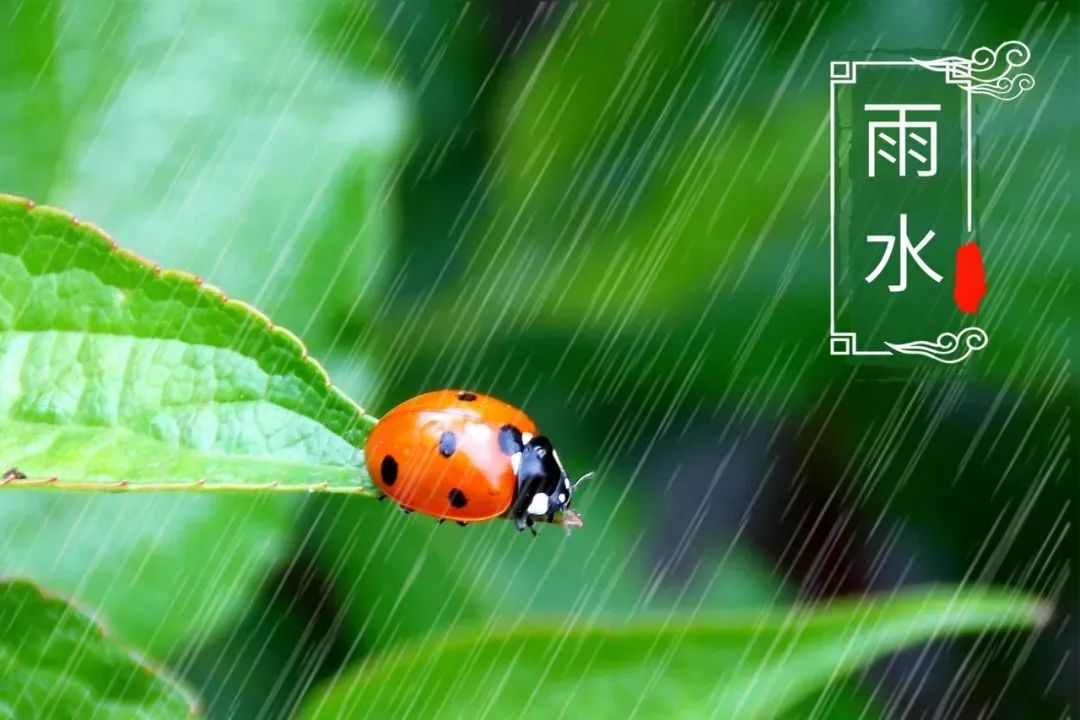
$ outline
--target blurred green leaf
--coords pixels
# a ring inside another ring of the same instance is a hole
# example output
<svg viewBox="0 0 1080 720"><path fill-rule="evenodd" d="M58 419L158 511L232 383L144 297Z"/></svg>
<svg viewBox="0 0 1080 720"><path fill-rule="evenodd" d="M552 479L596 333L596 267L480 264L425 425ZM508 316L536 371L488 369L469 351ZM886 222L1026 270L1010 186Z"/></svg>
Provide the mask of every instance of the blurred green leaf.
<svg viewBox="0 0 1080 720"><path fill-rule="evenodd" d="M112 718L176 718L198 714L196 702L183 688L132 653L116 644L88 617L64 602L46 595L33 585L25 582L2 582L0 586L0 713L5 717L83 718L101 716Z"/></svg>
<svg viewBox="0 0 1080 720"><path fill-rule="evenodd" d="M0 523L5 530L0 542L0 567L4 576L29 578L44 587L96 608L119 637L162 660L177 655L179 642L200 640L245 609L272 565L288 551L290 521L296 505L281 497L249 494L244 497L172 494L120 495L73 494L11 489L0 491Z"/></svg>
<svg viewBox="0 0 1080 720"><path fill-rule="evenodd" d="M323 369L308 358L302 343L247 306L225 298L184 273L164 272L121 250L96 228L75 222L63 212L0 196L0 367L5 381L0 387L0 459L30 477L57 487L90 483L245 485L276 485L356 491L371 490L362 462L362 444L374 421L330 384Z"/></svg>
<svg viewBox="0 0 1080 720"><path fill-rule="evenodd" d="M389 195L408 120L404 96L387 71L392 60L382 13L370 2L355 3L340 13L315 0L285 0L269 11L255 0L216 0L158 4L29 0L14 12L13 42L0 49L0 116L7 132L21 139L0 157L0 189L91 216L119 237L130 238L135 250L170 267L182 267L261 309L325 350L344 316L377 297L394 220ZM333 19L333 35L318 31Z"/></svg>
<svg viewBox="0 0 1080 720"><path fill-rule="evenodd" d="M628 716L730 717L761 718L774 716L886 654L918 643L960 633L1038 626L1047 621L1048 609L1034 597L1003 590L974 587L915 591L899 595L791 609L785 613L732 620L676 616L649 623L604 626L572 617L545 627L533 621L526 627L499 629L480 627L389 653L364 663L351 675L332 682L308 701L304 718L342 717L361 711L371 715L393 717L408 713L471 718L498 707L498 711L533 715Z"/></svg>

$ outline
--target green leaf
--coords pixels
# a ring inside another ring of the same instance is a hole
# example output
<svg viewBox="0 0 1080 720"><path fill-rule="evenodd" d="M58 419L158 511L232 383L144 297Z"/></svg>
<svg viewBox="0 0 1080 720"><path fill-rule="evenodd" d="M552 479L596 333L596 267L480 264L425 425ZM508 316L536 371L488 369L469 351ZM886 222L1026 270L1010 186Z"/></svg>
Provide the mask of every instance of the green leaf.
<svg viewBox="0 0 1080 720"><path fill-rule="evenodd" d="M113 642L93 620L61 600L45 595L34 585L23 582L2 582L0 586L0 716L10 717L84 718L88 717L129 718L174 718L198 714L196 701L177 683L146 664L141 658Z"/></svg>
<svg viewBox="0 0 1080 720"><path fill-rule="evenodd" d="M155 4L26 0L13 15L11 33L18 41L0 47L0 119L11 136L20 138L0 155L0 190L29 197L93 218L137 251L167 266L186 269L261 309L324 350L346 314L381 298L380 284L394 223L393 188L408 121L406 98L389 71L393 56L383 15L370 3L329 4L318 0L281 0L270 12L256 0L184 0L164 6Z"/></svg>
<svg viewBox="0 0 1080 720"><path fill-rule="evenodd" d="M301 342L247 306L231 300L187 274L164 271L118 248L102 232L59 211L0 196L0 462L44 483L73 486L102 484L267 487L368 491L371 487L363 469L362 445L374 420L331 385L323 369L308 358Z"/></svg>
<svg viewBox="0 0 1080 720"><path fill-rule="evenodd" d="M527 711L530 716L680 717L771 718L882 656L919 643L959 633L1039 626L1048 620L1048 609L1035 598L1006 590L973 587L956 589L927 589L904 594L792 608L789 612L737 619L678 616L628 624L593 624L582 618L503 629L477 627L369 660L353 673L330 684L308 702L305 718L330 718L362 713L383 717L436 714L443 717L477 716L493 709L512 716Z"/></svg>
<svg viewBox="0 0 1080 720"><path fill-rule="evenodd" d="M295 514L295 499L266 494L241 496L159 493L133 495L70 493L10 489L0 491L0 571L4 576L26 578L100 612L116 635L160 660L176 660L184 644L195 643L245 609L272 565L288 552L290 519Z"/></svg>
<svg viewBox="0 0 1080 720"><path fill-rule="evenodd" d="M74 498L9 489L18 486L149 489L201 487L368 492L371 485L363 469L362 445L373 420L332 386L295 337L272 326L266 318L184 273L164 272L117 247L98 230L56 210L0 196L0 466L18 468L19 475L9 474L0 519L8 530L0 547L0 565L6 575L27 577L99 607L114 622L121 636L163 657L181 639L195 639L242 608L270 565L285 552L290 508L278 499L206 498Z"/></svg>

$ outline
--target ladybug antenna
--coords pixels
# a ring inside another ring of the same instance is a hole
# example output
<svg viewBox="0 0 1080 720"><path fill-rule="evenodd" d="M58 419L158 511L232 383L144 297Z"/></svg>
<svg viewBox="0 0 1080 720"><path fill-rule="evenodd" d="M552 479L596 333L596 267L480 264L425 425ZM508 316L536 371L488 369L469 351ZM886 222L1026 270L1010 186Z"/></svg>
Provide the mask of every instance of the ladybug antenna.
<svg viewBox="0 0 1080 720"><path fill-rule="evenodd" d="M590 479L594 477L596 473L592 471L586 473L581 476L574 482L572 486L572 490L576 490L579 485L586 480Z"/></svg>

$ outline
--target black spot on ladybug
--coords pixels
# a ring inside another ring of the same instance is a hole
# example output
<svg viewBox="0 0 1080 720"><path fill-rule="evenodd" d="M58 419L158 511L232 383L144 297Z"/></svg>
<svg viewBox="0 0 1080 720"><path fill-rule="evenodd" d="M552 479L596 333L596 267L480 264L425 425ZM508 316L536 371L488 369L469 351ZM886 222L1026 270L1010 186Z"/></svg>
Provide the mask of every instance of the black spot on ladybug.
<svg viewBox="0 0 1080 720"><path fill-rule="evenodd" d="M520 430L515 426L508 424L503 426L500 430L498 439L500 448L504 454L511 456L523 449L522 434Z"/></svg>
<svg viewBox="0 0 1080 720"><path fill-rule="evenodd" d="M457 399L461 401L467 402L471 402L477 400L477 394L470 392L465 391L457 393Z"/></svg>
<svg viewBox="0 0 1080 720"><path fill-rule="evenodd" d="M449 458L456 451L456 435L451 431L444 431L440 437L438 448L439 453L444 457Z"/></svg>
<svg viewBox="0 0 1080 720"><path fill-rule="evenodd" d="M467 499L464 493L459 488L454 488L449 491L448 497L451 505L455 508L464 508L467 504Z"/></svg>
<svg viewBox="0 0 1080 720"><path fill-rule="evenodd" d="M397 478L398 472L398 464L392 456L388 455L383 458L380 467L380 472L384 483L389 486L394 484Z"/></svg>

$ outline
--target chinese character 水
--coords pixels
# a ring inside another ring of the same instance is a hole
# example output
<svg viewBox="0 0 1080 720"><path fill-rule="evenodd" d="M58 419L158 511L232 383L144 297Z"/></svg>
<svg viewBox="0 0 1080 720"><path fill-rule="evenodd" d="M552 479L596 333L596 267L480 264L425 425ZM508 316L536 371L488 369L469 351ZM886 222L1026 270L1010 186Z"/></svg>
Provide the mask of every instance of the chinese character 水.
<svg viewBox="0 0 1080 720"><path fill-rule="evenodd" d="M903 212L900 216L900 241L899 282L888 286L889 291L894 293L904 291L907 286L907 262L909 257L915 261L925 274L938 284L943 277L937 273L924 262L919 253L930 241L935 235L933 230L928 231L918 244L913 246L908 236L907 214ZM867 237L867 242L882 243L887 244L881 259L875 268L865 279L867 283L872 283L882 272L892 256L897 236L872 235Z"/></svg>

